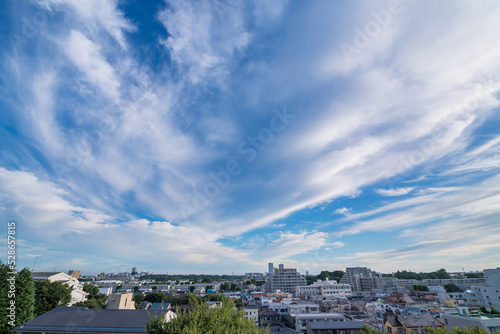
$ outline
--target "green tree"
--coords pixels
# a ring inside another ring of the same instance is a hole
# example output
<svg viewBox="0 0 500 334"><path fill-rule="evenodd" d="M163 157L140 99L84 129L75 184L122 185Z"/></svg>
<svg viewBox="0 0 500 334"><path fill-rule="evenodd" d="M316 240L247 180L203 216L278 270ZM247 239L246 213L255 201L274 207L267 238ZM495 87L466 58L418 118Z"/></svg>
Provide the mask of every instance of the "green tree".
<svg viewBox="0 0 500 334"><path fill-rule="evenodd" d="M429 291L429 289L427 285L421 284L417 284L413 285L413 290L418 291Z"/></svg>
<svg viewBox="0 0 500 334"><path fill-rule="evenodd" d="M97 287L90 284L85 284L83 287L83 291L87 292L88 293L87 300L85 301L74 304L75 308L80 306L95 309L105 309L106 305L107 295L99 293L99 289Z"/></svg>
<svg viewBox="0 0 500 334"><path fill-rule="evenodd" d="M16 274L9 274L11 268L0 260L0 316L2 320L0 322L0 333L9 333L11 329L28 321L35 317L35 289L31 273L27 267ZM7 308L13 308L15 313L10 319L11 311ZM11 291L11 286L15 287Z"/></svg>
<svg viewBox="0 0 500 334"><path fill-rule="evenodd" d="M145 296L144 301L148 301L152 303L159 303L163 301L166 301L166 297L165 293L161 292L151 292Z"/></svg>
<svg viewBox="0 0 500 334"><path fill-rule="evenodd" d="M7 264L4 264L0 259L0 316L2 320L0 322L0 333L9 333L11 329L28 321L34 318L35 292L34 284L29 269L25 268L16 274L9 274L11 271ZM7 309L11 307L15 308L15 314L12 318L8 318L11 312ZM11 291L11 281L15 287L15 290ZM15 304L10 304L12 300ZM8 280L12 278L14 280Z"/></svg>
<svg viewBox="0 0 500 334"><path fill-rule="evenodd" d="M102 309L106 308L106 305L101 303L101 302L96 299L90 299L82 302L78 302L73 305L75 307L85 307L91 309Z"/></svg>
<svg viewBox="0 0 500 334"><path fill-rule="evenodd" d="M438 279L449 279L450 277L450 276L444 268L442 268L434 272Z"/></svg>
<svg viewBox="0 0 500 334"><path fill-rule="evenodd" d="M193 293L196 288L195 286L190 286L189 289L190 293Z"/></svg>
<svg viewBox="0 0 500 334"><path fill-rule="evenodd" d="M224 292L229 291L229 285L226 281L225 283L222 283L220 287L220 291Z"/></svg>
<svg viewBox="0 0 500 334"><path fill-rule="evenodd" d="M208 278L204 278L202 281L202 283L212 283L212 279Z"/></svg>
<svg viewBox="0 0 500 334"><path fill-rule="evenodd" d="M485 313L496 314L500 314L500 313L496 308L492 307L490 307L491 311L489 313L487 310L485 306L481 306L480 308L481 312Z"/></svg>
<svg viewBox="0 0 500 334"><path fill-rule="evenodd" d="M332 281L335 280L338 282L340 281L345 272L344 272L340 270L329 272L331 271L321 271L320 275L312 276L307 276L306 279L306 283L309 285L317 281L318 280L326 280L327 278Z"/></svg>
<svg viewBox="0 0 500 334"><path fill-rule="evenodd" d="M233 302L226 298L222 301L222 307L210 309L207 304L197 299L193 298L189 301L193 308L190 312L182 312L178 314L176 318L165 324L162 318L157 317L151 320L146 327L147 333L153 334L222 334L233 333L260 334L269 333L269 331L256 327L253 321L243 318L243 310L235 311Z"/></svg>
<svg viewBox="0 0 500 334"><path fill-rule="evenodd" d="M374 329L365 324L362 324L361 334L380 334L381 332Z"/></svg>
<svg viewBox="0 0 500 334"><path fill-rule="evenodd" d="M483 273L465 273L465 276L468 278L484 278L484 277Z"/></svg>
<svg viewBox="0 0 500 334"><path fill-rule="evenodd" d="M22 324L34 318L35 316L35 285L33 280L31 276L31 272L28 268L24 268L17 274L16 281L16 319L17 325Z"/></svg>
<svg viewBox="0 0 500 334"><path fill-rule="evenodd" d="M210 295L206 295L203 297L203 301L223 301L225 297L223 295L219 294L208 294Z"/></svg>
<svg viewBox="0 0 500 334"><path fill-rule="evenodd" d="M433 328L429 327L425 330L427 330L428 334L489 334L482 328L477 327L473 328L468 328L464 327L460 328L459 327L455 327L450 330L448 330L441 328Z"/></svg>
<svg viewBox="0 0 500 334"><path fill-rule="evenodd" d="M40 280L35 282L35 315L38 316L47 312L59 306L67 306L71 300L71 294L72 288L59 282L50 282L47 280Z"/></svg>
<svg viewBox="0 0 500 334"><path fill-rule="evenodd" d="M135 308L138 309L140 308L140 304L144 301L145 297L145 296L139 293L140 294L136 294L133 296L133 300L135 303Z"/></svg>
<svg viewBox="0 0 500 334"><path fill-rule="evenodd" d="M456 292L460 292L460 290L458 286L452 283L450 283L445 285L444 286L444 287L446 291L446 292L451 293Z"/></svg>
<svg viewBox="0 0 500 334"><path fill-rule="evenodd" d="M9 292L9 280L8 282L10 268L0 260L0 316L2 320L0 322L0 333L8 333L13 326L9 326L7 318L8 314L9 300L8 296Z"/></svg>

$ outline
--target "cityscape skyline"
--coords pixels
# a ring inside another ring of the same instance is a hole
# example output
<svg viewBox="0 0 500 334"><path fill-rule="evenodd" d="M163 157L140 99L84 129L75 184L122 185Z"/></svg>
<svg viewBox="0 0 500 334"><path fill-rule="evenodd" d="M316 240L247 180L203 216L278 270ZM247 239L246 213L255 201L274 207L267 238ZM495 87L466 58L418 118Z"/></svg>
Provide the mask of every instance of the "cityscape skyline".
<svg viewBox="0 0 500 334"><path fill-rule="evenodd" d="M500 131L500 44L498 40L500 9L499 2L427 1L314 2L172 1L44 0L1 2L0 137L0 219L5 225L0 231L1 245L7 245L7 222L16 221L17 266L44 271L76 269L82 272L129 271L133 266L161 273L200 274L263 272L268 262L311 273L362 265L387 274L396 270L431 271L441 268L458 272L500 267Z"/></svg>

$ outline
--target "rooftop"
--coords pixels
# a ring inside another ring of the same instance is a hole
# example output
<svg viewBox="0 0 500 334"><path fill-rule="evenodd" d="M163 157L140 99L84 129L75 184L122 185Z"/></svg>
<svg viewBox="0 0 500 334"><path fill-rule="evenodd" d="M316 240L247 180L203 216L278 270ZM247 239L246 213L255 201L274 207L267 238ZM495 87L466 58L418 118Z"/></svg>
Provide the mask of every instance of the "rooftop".
<svg viewBox="0 0 500 334"><path fill-rule="evenodd" d="M165 313L162 311L137 310L101 309L89 309L82 307L58 307L29 321L22 325L15 328L13 331L26 333L33 332L67 333L67 332L78 333L145 333L145 327L150 318Z"/></svg>
<svg viewBox="0 0 500 334"><path fill-rule="evenodd" d="M312 322L307 325L311 327L311 329L361 329L363 323L360 321L355 321L353 322L326 322L328 323L322 322Z"/></svg>

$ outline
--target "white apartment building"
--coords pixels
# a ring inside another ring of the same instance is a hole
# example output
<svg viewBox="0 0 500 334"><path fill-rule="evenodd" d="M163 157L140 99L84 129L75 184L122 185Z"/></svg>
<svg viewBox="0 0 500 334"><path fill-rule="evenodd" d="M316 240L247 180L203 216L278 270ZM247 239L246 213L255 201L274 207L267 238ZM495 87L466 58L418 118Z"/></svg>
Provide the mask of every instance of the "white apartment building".
<svg viewBox="0 0 500 334"><path fill-rule="evenodd" d="M381 279L375 272L370 269L366 267L346 267L346 272L339 283L346 284L350 284L353 291L369 291L375 289L382 289L382 284Z"/></svg>
<svg viewBox="0 0 500 334"><path fill-rule="evenodd" d="M495 269L485 269L484 273L487 285L476 285L471 287L471 289L466 291L470 305L493 307L500 311L500 267Z"/></svg>
<svg viewBox="0 0 500 334"><path fill-rule="evenodd" d="M316 313L320 313L320 309L318 304L312 303L300 303L298 304L292 304L288 305L288 313L291 314L305 314Z"/></svg>
<svg viewBox="0 0 500 334"><path fill-rule="evenodd" d="M314 300L327 300L342 299L346 299L352 295L351 286L343 283L339 284L336 280L330 281L327 277L325 281L318 280L311 285L301 286L296 286L296 295L309 297Z"/></svg>
<svg viewBox="0 0 500 334"><path fill-rule="evenodd" d="M285 268L281 269L276 267L273 274L267 277L266 282L266 287L267 291L273 293L278 290L285 293L295 294L297 286L306 286L306 280L296 269L290 268Z"/></svg>
<svg viewBox="0 0 500 334"><path fill-rule="evenodd" d="M257 306L247 306L243 308L244 312L244 317L251 320L258 326L259 319L258 308Z"/></svg>
<svg viewBox="0 0 500 334"><path fill-rule="evenodd" d="M272 302L268 303L268 307L269 309L278 313L281 315L286 316L288 313L288 306L293 303L293 300L291 299L283 299L279 302Z"/></svg>

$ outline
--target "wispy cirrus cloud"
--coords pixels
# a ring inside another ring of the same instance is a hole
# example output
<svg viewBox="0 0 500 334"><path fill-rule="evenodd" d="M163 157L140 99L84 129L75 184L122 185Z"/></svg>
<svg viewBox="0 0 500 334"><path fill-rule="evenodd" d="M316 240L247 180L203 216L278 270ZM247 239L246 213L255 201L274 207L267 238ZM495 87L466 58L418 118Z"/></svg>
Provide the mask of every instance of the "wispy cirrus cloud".
<svg viewBox="0 0 500 334"><path fill-rule="evenodd" d="M60 238L47 244L64 245L69 232L81 234L98 252L106 251L103 234L122 246L127 256L149 252L144 242L134 243L132 235L151 241L151 248L176 255L167 259L151 255L152 262L172 264L197 271L205 270L209 258L218 258L213 267L226 271L229 263L244 262L257 270L263 261L303 262L315 270L325 265L347 265L369 261L389 269L424 254L443 255L469 243L455 230L447 241L440 237L455 224L474 236L469 242L486 245L474 248L476 259L494 248L486 228L496 232L491 220L498 215L498 116L500 80L500 48L496 42L500 8L494 1L474 4L464 1L429 3L405 2L375 39L347 62L338 45L353 40L357 27L363 29L384 6L373 2L367 5L323 3L301 5L290 2L253 4L237 1L213 2L162 1L132 11L133 3L90 1L84 2L48 0L36 2L37 7L55 13L36 37L4 52L2 78L0 97L6 106L0 129L5 140L0 161L3 188L11 195L3 198L5 215L26 221L28 225L65 226ZM189 211L200 192L234 161L242 169L200 209ZM293 115L282 131L268 132L278 109ZM62 262L79 263L81 256L65 254L62 247L54 252ZM462 252L456 260L446 257L454 264L461 260L474 264L472 258ZM374 234L387 241L382 245L364 240ZM11 20L21 23L24 12L13 10ZM113 249L116 266L127 260ZM415 261L416 266L426 267L425 261ZM406 246L393 235L405 237Z"/></svg>
<svg viewBox="0 0 500 334"><path fill-rule="evenodd" d="M413 189L413 187L407 187L405 188L385 189L375 189L375 191L379 194L383 196L389 196L389 197L406 195L406 194L410 193Z"/></svg>

